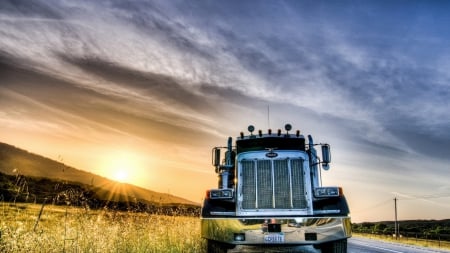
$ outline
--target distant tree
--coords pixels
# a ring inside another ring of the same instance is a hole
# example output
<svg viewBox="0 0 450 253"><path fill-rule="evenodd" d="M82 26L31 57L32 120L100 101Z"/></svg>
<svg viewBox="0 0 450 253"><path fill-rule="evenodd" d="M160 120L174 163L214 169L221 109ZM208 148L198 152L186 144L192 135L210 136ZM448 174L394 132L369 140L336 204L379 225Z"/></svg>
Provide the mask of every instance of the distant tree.
<svg viewBox="0 0 450 253"><path fill-rule="evenodd" d="M387 225L383 223L378 223L374 225L373 229L373 233L380 234L384 233L384 231L387 227Z"/></svg>

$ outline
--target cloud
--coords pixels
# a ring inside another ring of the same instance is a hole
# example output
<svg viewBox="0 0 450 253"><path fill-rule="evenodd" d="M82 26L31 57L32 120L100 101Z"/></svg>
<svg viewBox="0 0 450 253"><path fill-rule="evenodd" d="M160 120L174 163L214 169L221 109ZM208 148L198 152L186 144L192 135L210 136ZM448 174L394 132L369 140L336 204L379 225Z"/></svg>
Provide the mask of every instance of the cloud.
<svg viewBox="0 0 450 253"><path fill-rule="evenodd" d="M104 62L108 66L117 66L161 77L176 79L178 86L170 86L160 93L169 93L171 88L194 92L179 93L180 97L186 96L190 107L195 106L190 98L205 85L235 91L248 97L273 103L282 100L295 106L308 108L320 114L326 114L361 123L369 136L389 133L392 145L409 145L389 126L394 122L399 129L404 123L422 128L434 129L429 134L438 133L444 136L446 129L440 128L448 123L446 98L450 89L445 84L449 78L434 70L439 65L427 56L424 64L416 61L415 54L431 44L439 45L439 40L414 40L414 46L404 46L407 41L395 36L396 31L410 39L415 30L404 29L399 25L391 25L389 30L383 32L384 26L374 23L375 16L358 11L369 7L373 12L384 8L379 5L354 4L346 12L356 11L362 23L352 23L352 19L338 12L315 23L298 14L314 13L320 17L341 6L306 5L287 2L280 6L267 3L255 6L210 3L177 3L108 1L96 2L81 1L76 3L60 2L53 7L39 2L25 11L22 5L9 2L3 4L2 47L22 58L30 58L53 71L74 73L74 66L88 72L83 66L66 59L87 59L98 70ZM417 24L417 29L431 23L429 17L424 21L409 19ZM100 74L101 78L107 79L109 74ZM6 18L16 18L13 24ZM129 78L116 74L114 78ZM363 32L365 25L370 32ZM396 115L408 115L401 119Z"/></svg>
<svg viewBox="0 0 450 253"><path fill-rule="evenodd" d="M53 8L47 2L43 1L44 2L35 1L31 2L26 0L4 0L0 5L2 13L8 13L8 16L18 16L30 18L34 18L38 19L41 18L58 19L62 19L60 13Z"/></svg>
<svg viewBox="0 0 450 253"><path fill-rule="evenodd" d="M446 4L413 3L409 5L381 2L346 3L320 3L289 1L266 2L214 1L138 1L105 0L101 1L0 1L0 122L11 129L26 129L59 138L64 136L87 142L108 143L108 139L138 139L156 150L160 147L175 145L169 163L182 169L185 162L194 163L201 156L196 148L220 144L228 135L234 136L251 124L259 128L279 128L289 122L306 134L312 133L318 142L330 142L339 167L344 164L363 181L375 185L411 185L416 178L404 178L404 171L424 178L423 168L429 168L429 181L437 185L445 185L440 176L444 173L449 159L446 151L450 149L449 56ZM175 160L178 154L184 161Z"/></svg>
<svg viewBox="0 0 450 253"><path fill-rule="evenodd" d="M71 73L82 70L73 77L78 79L85 73L99 79L97 84L86 84L100 92L122 92L139 100L142 92L154 92L153 108L174 113L181 107L192 111L190 116L204 114L203 107L213 108L208 102L205 87L215 90L232 91L251 101L257 100L275 103L281 100L293 106L307 108L319 114L324 114L359 123L361 138L372 138L379 135L388 135L387 139L378 139L381 145L400 146L407 151L422 151L416 144L409 141L396 129L416 127L413 132L425 132L436 138L448 139L446 132L449 87L445 84L448 78L433 69L433 58L426 58L426 65L416 61L414 53L438 40L425 41L415 40L415 47L404 47L405 41L395 36L394 31L409 36L412 32L393 24L388 32L381 33L382 26L372 23L375 17L359 13L358 17L371 29L369 33L362 32L364 26L336 13L314 24L298 14L309 12L324 15L337 6L309 6L287 2L279 7L269 3L254 6L208 3L176 3L105 1L98 3L80 1L75 3L60 2L53 7L37 2L34 7L24 11L20 4L5 3L2 9L15 11L13 16L4 10L2 47L22 58L30 58L43 68L47 67L50 72ZM368 6L358 4L351 7L351 11L363 9ZM14 24L4 17L16 18ZM124 85L119 82L128 82L127 78L131 78L130 84ZM381 6L373 5L373 11L379 10ZM413 21L422 26L427 22ZM235 15L236 11L246 15ZM30 14L31 18L19 13ZM423 129L433 129L430 133Z"/></svg>

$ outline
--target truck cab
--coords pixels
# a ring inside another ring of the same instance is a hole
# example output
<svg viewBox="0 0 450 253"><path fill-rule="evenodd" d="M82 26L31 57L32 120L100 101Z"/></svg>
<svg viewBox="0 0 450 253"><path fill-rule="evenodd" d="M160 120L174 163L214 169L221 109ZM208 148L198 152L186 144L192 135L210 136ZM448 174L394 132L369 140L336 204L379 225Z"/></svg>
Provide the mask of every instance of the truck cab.
<svg viewBox="0 0 450 253"><path fill-rule="evenodd" d="M207 241L207 252L270 252L283 250L294 252L309 244L325 253L340 253L347 252L347 238L351 237L351 225L349 209L342 188L337 186L322 186L320 169L328 170L331 161L330 146L326 144L314 144L311 136L306 140L299 130L291 133L292 128L291 124L286 124L283 133L280 129L273 133L270 129L264 134L260 129L256 134L253 126L248 127L249 134L240 133L235 142L229 136L227 146L212 148L212 163L218 176L218 188L207 190L201 213L201 234ZM317 155L316 146L321 146L321 158Z"/></svg>

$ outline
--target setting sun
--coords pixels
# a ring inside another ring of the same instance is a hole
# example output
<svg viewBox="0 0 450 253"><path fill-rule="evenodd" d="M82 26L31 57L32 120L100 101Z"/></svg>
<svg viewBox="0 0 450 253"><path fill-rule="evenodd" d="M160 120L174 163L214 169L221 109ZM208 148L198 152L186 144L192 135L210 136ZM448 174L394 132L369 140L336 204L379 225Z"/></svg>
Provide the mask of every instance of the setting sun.
<svg viewBox="0 0 450 253"><path fill-rule="evenodd" d="M114 174L114 180L121 182L126 182L128 178L128 172L124 170L121 169L117 170Z"/></svg>
<svg viewBox="0 0 450 253"><path fill-rule="evenodd" d="M117 151L111 152L104 156L101 163L100 167L104 174L111 179L123 183L135 183L134 180L140 176L140 172L143 166L142 159L140 156L130 151L125 151Z"/></svg>

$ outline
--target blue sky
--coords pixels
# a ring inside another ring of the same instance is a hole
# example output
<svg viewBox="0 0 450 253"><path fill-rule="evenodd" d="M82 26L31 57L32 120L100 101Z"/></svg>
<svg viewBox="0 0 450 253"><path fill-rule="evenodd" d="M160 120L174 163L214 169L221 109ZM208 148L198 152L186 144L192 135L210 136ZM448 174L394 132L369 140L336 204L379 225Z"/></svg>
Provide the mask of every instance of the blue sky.
<svg viewBox="0 0 450 253"><path fill-rule="evenodd" d="M354 220L393 220L393 197L399 197L399 217L403 219L449 218L450 208L450 113L450 43L450 3L443 1L116 1L37 1L1 1L0 6L0 140L52 158L61 157L70 165L108 176L107 162L111 156L134 157L129 180L142 186L199 201L205 189L216 185L213 169L210 164L210 147L224 145L227 136L236 136L251 123L262 130L281 128L288 122L305 134L312 134L318 142L328 142L332 145L333 161L331 170L323 173L323 183L343 186L350 203Z"/></svg>

